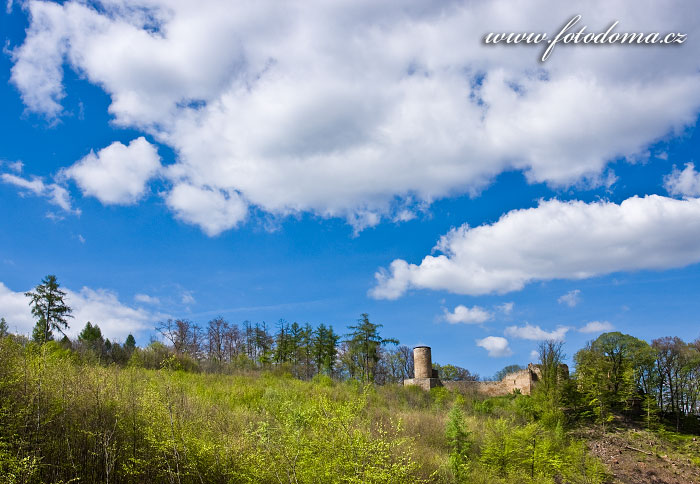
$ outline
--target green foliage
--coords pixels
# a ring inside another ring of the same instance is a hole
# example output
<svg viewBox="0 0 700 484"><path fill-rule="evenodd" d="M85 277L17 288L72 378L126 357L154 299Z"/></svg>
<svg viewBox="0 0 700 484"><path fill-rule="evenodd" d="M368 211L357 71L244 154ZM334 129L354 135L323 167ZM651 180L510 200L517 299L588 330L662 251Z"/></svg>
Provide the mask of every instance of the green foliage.
<svg viewBox="0 0 700 484"><path fill-rule="evenodd" d="M367 314L363 313L356 326L348 326L352 331L349 335L349 340L345 341L348 345L347 363L351 378L356 378L362 382L373 382L380 357L380 349L383 345L390 344L399 344L398 340L392 338L384 339L379 334L379 329L383 325L371 323Z"/></svg>
<svg viewBox="0 0 700 484"><path fill-rule="evenodd" d="M469 433L464 423L464 415L459 404L455 404L450 411L445 430L445 435L449 451L449 460L450 468L455 477L458 482L462 482L466 480L470 473L470 463L468 459L468 454L471 447L471 443L469 439Z"/></svg>
<svg viewBox="0 0 700 484"><path fill-rule="evenodd" d="M124 343L124 347L127 351L132 352L136 347L136 342L134 336L131 334L129 334L126 339Z"/></svg>
<svg viewBox="0 0 700 484"><path fill-rule="evenodd" d="M478 381L480 377L476 374L473 374L467 369L457 366L449 364L441 365L434 363L432 367L438 371L440 379L444 381Z"/></svg>
<svg viewBox="0 0 700 484"><path fill-rule="evenodd" d="M576 378L578 389L584 398L585 410L583 415L592 415L603 427L612 420L614 411L629 408L637 392L645 388L649 391L652 384L650 369L654 361L653 352L647 343L632 336L616 332L610 332L601 335L576 353L574 357L576 364ZM653 407L649 400L645 399L648 417L652 419Z"/></svg>
<svg viewBox="0 0 700 484"><path fill-rule="evenodd" d="M519 425L515 421L499 418L487 422L481 448L479 462L486 472L496 478L507 478L523 482L547 482L554 478L568 482L602 482L605 477L604 466L586 454L584 446L566 436L561 426L550 430L536 422Z"/></svg>
<svg viewBox="0 0 700 484"><path fill-rule="evenodd" d="M8 335L9 334L9 330L8 325L4 317L0 317L0 338L2 338Z"/></svg>
<svg viewBox="0 0 700 484"><path fill-rule="evenodd" d="M419 466L412 454L412 440L397 417L375 418L382 404L368 402L377 398L375 389L335 383L327 376L320 376L317 382L306 382L270 374L249 376L208 375L177 371L183 359L156 343L134 353L144 360L161 358L161 370L147 370L134 365L127 368L89 364L57 343L22 346L10 338L0 340L0 453L0 482L103 482L126 483L159 482L199 483L244 482L345 482L402 483L423 482Z"/></svg>

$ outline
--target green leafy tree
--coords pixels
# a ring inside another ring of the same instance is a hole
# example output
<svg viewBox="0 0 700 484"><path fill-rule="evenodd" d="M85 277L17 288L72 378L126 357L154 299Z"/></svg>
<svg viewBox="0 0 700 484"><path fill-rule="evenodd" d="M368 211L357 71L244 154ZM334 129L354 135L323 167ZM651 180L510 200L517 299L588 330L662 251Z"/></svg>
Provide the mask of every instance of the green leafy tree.
<svg viewBox="0 0 700 484"><path fill-rule="evenodd" d="M31 313L37 318L37 322L34 328L32 338L38 343L44 343L53 339L53 329L65 335L64 330L68 328L67 318L71 317L72 310L65 302L66 291L61 290L55 275L47 275L42 281L33 291L26 292L25 296L30 298Z"/></svg>
<svg viewBox="0 0 700 484"><path fill-rule="evenodd" d="M654 352L647 343L632 336L618 332L611 332L602 334L574 355L577 371L576 378L580 392L586 397L586 403L603 425L612 418L612 411L628 408L630 403L637 395L652 392L655 379L654 373ZM642 396L642 402L649 420L653 418L654 409L650 400Z"/></svg>
<svg viewBox="0 0 700 484"><path fill-rule="evenodd" d="M623 402L634 393L634 366L633 357L646 343L632 336L618 332L602 333L591 345L591 349L603 357L606 363L608 374L607 380L610 392L615 400Z"/></svg>
<svg viewBox="0 0 700 484"><path fill-rule="evenodd" d="M593 349L591 343L588 343L585 348L581 349L575 354L574 359L576 366L576 379L580 393L583 395L585 404L588 409L584 412L584 416L595 416L596 420L605 428L605 424L612 418L610 412L613 405L607 379L609 374L608 362L597 352Z"/></svg>
<svg viewBox="0 0 700 484"><path fill-rule="evenodd" d="M562 349L563 344L561 341L549 340L545 340L539 344L539 362L538 366L541 378L534 390L534 396L541 406L544 411L541 417L543 424L548 427L553 428L563 423L564 417L563 411L561 410L564 393L564 376L562 373L562 363L565 356Z"/></svg>
<svg viewBox="0 0 700 484"><path fill-rule="evenodd" d="M446 381L479 381L479 375L471 372L467 369L457 366L449 364L444 365L440 365L436 363L433 363L433 369L437 370L441 380Z"/></svg>
<svg viewBox="0 0 700 484"><path fill-rule="evenodd" d="M3 317L1 318L0 319L0 338L7 336L9 333L8 325L4 317Z"/></svg>

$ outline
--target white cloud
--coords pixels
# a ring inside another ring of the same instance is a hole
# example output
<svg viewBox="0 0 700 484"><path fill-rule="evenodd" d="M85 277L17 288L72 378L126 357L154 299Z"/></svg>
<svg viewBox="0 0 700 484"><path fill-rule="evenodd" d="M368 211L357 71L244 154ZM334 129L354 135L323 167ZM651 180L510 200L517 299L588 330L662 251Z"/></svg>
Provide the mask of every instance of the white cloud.
<svg viewBox="0 0 700 484"><path fill-rule="evenodd" d="M564 185L582 182L605 185L607 161L622 157L633 160L659 138L693 124L700 108L700 44L688 41L681 48L560 46L546 63L538 63L541 47L487 47L480 40L488 30L554 32L572 15L567 3L542 0L524 3L501 0L486 2L323 2L281 3L272 1L222 3L218 1L126 0L100 2L100 9L76 0L60 4L31 0L26 3L31 19L24 43L13 51L12 83L19 89L26 107L53 119L62 114L64 65L104 90L112 100L109 110L117 126L142 130L173 149L178 159L165 173L176 191L184 187L238 199L236 214L211 225L202 219L198 199L168 195L168 203L179 218L197 224L210 235L233 227L250 205L279 216L308 211L326 217L344 217L358 229L376 224L383 217L395 220L411 219L405 199L422 205L455 194L476 194L503 170L522 170L530 181ZM588 2L581 12L589 30L605 29L612 19L621 19L624 31L683 31L692 39L700 33L700 24L685 13L696 8L692 0L680 1L671 9L651 1L642 9L631 3Z"/></svg>
<svg viewBox="0 0 700 484"><path fill-rule="evenodd" d="M159 298L147 295L148 294L137 294L134 296L134 300L145 304L157 305L161 303L160 302Z"/></svg>
<svg viewBox="0 0 700 484"><path fill-rule="evenodd" d="M74 318L70 334L76 335L87 321L98 324L105 336L122 342L129 333L135 333L152 329L156 321L161 318L151 312L138 308L132 308L120 302L116 293L105 289L94 290L84 286L79 292L69 292L67 302L73 309Z"/></svg>
<svg viewBox="0 0 700 484"><path fill-rule="evenodd" d="M669 194L676 196L680 195L684 196L695 197L700 196L700 174L696 171L693 163L687 163L682 171L678 170L675 166L671 174L667 175L664 179L664 186Z"/></svg>
<svg viewBox="0 0 700 484"><path fill-rule="evenodd" d="M497 306L496 305L496 309L502 312L507 315L511 314L514 308L514 302L506 302L502 304Z"/></svg>
<svg viewBox="0 0 700 484"><path fill-rule="evenodd" d="M536 350L531 350L530 355L529 355L531 360L534 361L538 361L540 356L538 351Z"/></svg>
<svg viewBox="0 0 700 484"><path fill-rule="evenodd" d="M25 190L35 195L43 197L48 199L50 203L59 207L67 212L79 215L80 209L73 209L69 193L64 187L54 183L45 183L41 177L34 176L28 179L15 175L7 173L0 174L0 179L5 183L13 185Z"/></svg>
<svg viewBox="0 0 700 484"><path fill-rule="evenodd" d="M120 302L116 293L105 289L94 290L84 286L79 292L64 289L67 293L66 302L73 310L73 318L69 318L69 327L67 334L72 337L76 337L87 321L99 325L105 337L118 341L123 341L129 333L135 333L151 329L156 321L164 317L159 314L155 314L145 310L132 308ZM8 288L0 281L0 313L7 321L11 331L30 335L35 322L30 310L29 301L22 292L15 292Z"/></svg>
<svg viewBox="0 0 700 484"><path fill-rule="evenodd" d="M443 254L426 256L418 266L399 259L392 261L388 270L380 269L375 275L378 284L369 291L374 298L396 299L411 288L441 290L462 294L476 295L520 290L530 282L557 279L579 280L620 271L682 267L700 261L700 199L679 200L653 195L642 198L634 197L617 204L608 202L585 203L578 201L565 202L554 200L540 202L538 207L507 212L495 223L472 228L467 225L452 230L440 239L436 247Z"/></svg>
<svg viewBox="0 0 700 484"><path fill-rule="evenodd" d="M534 326L527 323L525 325L520 327L516 326L510 326L506 328L504 334L507 336L521 339L532 340L546 340L563 341L570 328L563 326L558 326L556 329L549 332L542 330L540 326Z"/></svg>
<svg viewBox="0 0 700 484"><path fill-rule="evenodd" d="M247 214L247 206L245 202L236 192L207 188L201 188L188 184L179 184L174 187L167 197L167 204L180 220L192 224L198 225L208 236L214 236L237 225L245 219Z"/></svg>
<svg viewBox="0 0 700 484"><path fill-rule="evenodd" d="M196 301L191 291L183 291L181 295L181 302L184 304L194 304Z"/></svg>
<svg viewBox="0 0 700 484"><path fill-rule="evenodd" d="M580 295L581 291L578 289L570 291L558 298L559 304L565 304L572 308L581 302L582 299Z"/></svg>
<svg viewBox="0 0 700 484"><path fill-rule="evenodd" d="M579 332L584 333L601 333L610 331L614 329L612 324L607 321L591 321L584 326L578 329Z"/></svg>
<svg viewBox="0 0 700 484"><path fill-rule="evenodd" d="M445 309L443 309L444 313L444 318L447 322L452 324L461 323L472 324L485 322L491 319L493 316L490 312L478 306L476 306L469 308L463 305L457 305L452 313Z"/></svg>
<svg viewBox="0 0 700 484"><path fill-rule="evenodd" d="M30 334L34 324L29 305L29 299L25 297L23 292L15 292L6 287L1 281L0 283L0 316L6 319L10 331L22 334Z"/></svg>
<svg viewBox="0 0 700 484"><path fill-rule="evenodd" d="M513 353L509 346L508 340L506 338L494 336L490 336L476 341L477 346L487 349L489 357L503 357L512 355Z"/></svg>
<svg viewBox="0 0 700 484"><path fill-rule="evenodd" d="M126 205L135 203L142 198L146 190L146 182L158 172L161 166L160 161L156 148L141 136L131 141L128 146L117 141L96 153L92 152L63 172L68 177L73 179L81 189L84 195L94 196L104 204L115 204Z"/></svg>
<svg viewBox="0 0 700 484"><path fill-rule="evenodd" d="M21 173L24 165L23 162L19 161L14 161L16 162L5 162L5 163L10 169L16 173Z"/></svg>

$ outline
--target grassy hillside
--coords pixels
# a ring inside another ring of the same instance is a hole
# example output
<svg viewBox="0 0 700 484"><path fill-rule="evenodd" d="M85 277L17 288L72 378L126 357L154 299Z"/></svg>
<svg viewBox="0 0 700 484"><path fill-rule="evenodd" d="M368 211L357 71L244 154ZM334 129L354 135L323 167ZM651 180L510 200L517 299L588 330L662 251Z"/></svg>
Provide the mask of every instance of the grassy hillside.
<svg viewBox="0 0 700 484"><path fill-rule="evenodd" d="M355 382L337 382L323 376L307 382L282 374L254 372L231 375L189 373L167 369L156 370L89 363L55 343L20 345L11 338L0 339L0 474L2 482L44 483L93 482L128 483L209 483L268 482L272 483L381 482L603 482L607 473L600 462L589 455L583 442L568 435L559 419L547 413L536 398L520 395L492 399L466 398L439 388L427 393L416 388L363 386Z"/></svg>

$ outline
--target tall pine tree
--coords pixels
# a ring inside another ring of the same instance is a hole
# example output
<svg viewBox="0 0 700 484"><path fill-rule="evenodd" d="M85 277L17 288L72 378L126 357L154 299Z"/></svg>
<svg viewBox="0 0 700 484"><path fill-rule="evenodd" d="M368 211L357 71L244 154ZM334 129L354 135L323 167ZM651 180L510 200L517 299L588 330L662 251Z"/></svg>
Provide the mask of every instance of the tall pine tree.
<svg viewBox="0 0 700 484"><path fill-rule="evenodd" d="M26 297L30 298L31 313L37 318L37 322L34 328L32 337L34 341L41 344L53 339L53 329L65 335L64 330L68 328L67 318L72 317L71 312L71 308L67 306L64 299L66 295L65 291L61 290L55 275L48 275L43 279L41 284L37 285L34 291L25 292Z"/></svg>

